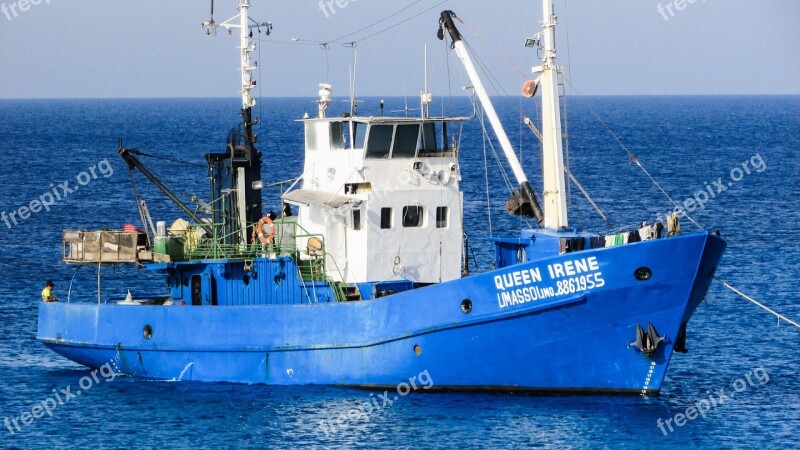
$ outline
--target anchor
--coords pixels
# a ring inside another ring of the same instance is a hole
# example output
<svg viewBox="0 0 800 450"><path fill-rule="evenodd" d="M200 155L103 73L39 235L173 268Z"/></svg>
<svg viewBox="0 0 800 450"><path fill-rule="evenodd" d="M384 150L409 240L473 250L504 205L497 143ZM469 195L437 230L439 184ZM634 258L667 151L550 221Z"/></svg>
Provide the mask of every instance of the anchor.
<svg viewBox="0 0 800 450"><path fill-rule="evenodd" d="M662 336L659 336L652 323L648 323L648 331L645 333L641 325L637 323L636 328L636 340L633 342L628 344L628 347L635 347L642 353L647 356L651 356L657 350L659 343L666 338Z"/></svg>

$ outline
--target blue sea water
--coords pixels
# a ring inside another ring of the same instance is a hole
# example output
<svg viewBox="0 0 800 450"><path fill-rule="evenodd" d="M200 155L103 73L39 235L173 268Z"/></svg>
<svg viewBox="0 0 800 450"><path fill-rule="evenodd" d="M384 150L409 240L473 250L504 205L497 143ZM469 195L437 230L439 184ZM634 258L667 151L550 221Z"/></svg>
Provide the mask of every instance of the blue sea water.
<svg viewBox="0 0 800 450"><path fill-rule="evenodd" d="M96 275L93 268L76 270L61 263L61 229L117 228L138 221L127 167L115 152L117 139L134 148L171 159L144 159L176 192L208 195L204 168L175 162L203 163L203 153L221 150L228 130L237 123L237 101L232 99L174 100L0 100L0 213L0 328L0 440L1 448L154 448L158 447L287 448L310 446L425 448L612 447L797 447L800 421L800 331L782 322L716 283L688 326L688 355L676 354L659 397L575 396L542 397L504 394L432 393L407 395L366 417L348 418L351 410L373 400L375 393L354 389L140 381L120 376L92 380L89 371L50 352L36 340L37 307L44 279L54 279L58 296L65 299L70 279L75 275L72 301L96 301ZM601 232L652 219L674 208L607 131L605 123L677 202L714 196L689 215L705 228L719 230L729 243L718 276L797 321L800 316L797 290L800 259L800 97L582 97L573 99L569 108L570 168L609 217L607 226L573 187L571 225ZM506 190L490 147L486 152L478 121L471 121L459 132L467 228L480 270L490 270L492 251L487 236L515 233L525 223L502 213ZM293 120L316 108L308 99L264 99L260 110L259 147L265 155L264 178L271 182L298 177L302 160L303 126ZM518 146L534 187L540 184L538 147L518 119L520 108L535 117L532 105L509 98L497 102L512 139ZM164 282L146 271L121 267L103 270L103 295L162 291ZM137 189L147 198L154 219L172 221L180 213L138 174ZM25 427L19 417L68 388L80 394ZM60 189L66 180L71 191L50 207L21 220L20 207ZM676 426L676 415L712 397L718 402L720 388L728 398L704 415ZM471 105L462 99L447 99L432 110L471 115ZM368 99L361 107L361 115L376 114L378 99ZM265 204L277 209L277 190L265 191ZM402 109L404 99L387 99L387 110ZM488 203L484 159L488 160ZM4 421L18 419L20 431ZM685 232L696 228L684 218Z"/></svg>

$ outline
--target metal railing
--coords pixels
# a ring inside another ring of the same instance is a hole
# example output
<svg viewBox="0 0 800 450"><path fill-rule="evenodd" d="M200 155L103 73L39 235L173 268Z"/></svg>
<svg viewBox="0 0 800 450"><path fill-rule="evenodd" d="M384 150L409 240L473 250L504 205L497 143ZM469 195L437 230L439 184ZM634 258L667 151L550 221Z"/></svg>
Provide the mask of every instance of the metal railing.
<svg viewBox="0 0 800 450"><path fill-rule="evenodd" d="M275 258L281 256L291 257L295 262L305 295L312 301L312 291L316 283L327 283L333 291L337 301L345 301L346 296L341 286L328 275L328 262L332 263L337 273L343 278L337 263L327 254L324 235L311 233L296 222L295 218L274 220L275 233L272 242L265 244L257 241L251 244L226 244L230 237L241 235L241 229L228 235L208 235L207 227L216 231L223 228L219 223L190 224L182 237L174 235L170 238L182 241L184 261L193 261L217 259L251 259L261 257ZM317 248L307 245L313 238L318 242ZM247 230L252 230L258 224L250 224Z"/></svg>

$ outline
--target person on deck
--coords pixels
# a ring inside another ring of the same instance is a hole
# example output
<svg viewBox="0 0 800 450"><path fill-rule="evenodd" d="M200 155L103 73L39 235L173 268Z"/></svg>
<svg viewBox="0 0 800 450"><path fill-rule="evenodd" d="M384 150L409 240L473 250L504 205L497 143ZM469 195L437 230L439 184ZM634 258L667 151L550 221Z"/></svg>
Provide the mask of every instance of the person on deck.
<svg viewBox="0 0 800 450"><path fill-rule="evenodd" d="M54 284L52 280L48 280L45 287L42 292L42 300L45 302L57 302L58 300L52 293L52 289L54 288Z"/></svg>

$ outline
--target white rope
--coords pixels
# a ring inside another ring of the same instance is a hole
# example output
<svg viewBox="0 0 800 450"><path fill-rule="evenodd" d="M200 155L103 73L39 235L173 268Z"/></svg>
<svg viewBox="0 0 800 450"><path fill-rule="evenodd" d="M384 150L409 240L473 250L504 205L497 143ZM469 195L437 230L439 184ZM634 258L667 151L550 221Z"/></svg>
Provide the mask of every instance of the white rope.
<svg viewBox="0 0 800 450"><path fill-rule="evenodd" d="M772 314L778 318L778 323L782 320L800 329L800 324L773 310L750 297L740 291L724 281L717 277L714 279L724 286L745 299L767 311Z"/></svg>

